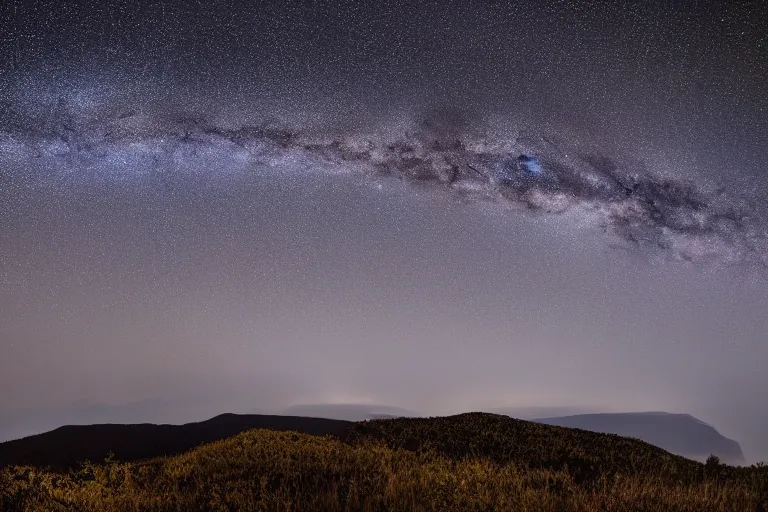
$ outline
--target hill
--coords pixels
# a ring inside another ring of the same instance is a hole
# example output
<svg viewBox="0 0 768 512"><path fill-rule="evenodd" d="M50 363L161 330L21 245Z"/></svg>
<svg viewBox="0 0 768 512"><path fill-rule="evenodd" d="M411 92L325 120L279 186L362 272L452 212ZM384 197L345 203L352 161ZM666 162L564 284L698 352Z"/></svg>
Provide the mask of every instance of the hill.
<svg viewBox="0 0 768 512"><path fill-rule="evenodd" d="M616 434L621 436L638 438L676 454L703 461L711 454L730 464L743 464L745 460L740 445L735 441L722 436L715 428L687 414L673 414L661 412L649 412L647 413L611 413L585 414L557 417L540 418L532 420L544 424L588 430L595 432Z"/></svg>
<svg viewBox="0 0 768 512"><path fill-rule="evenodd" d="M250 429L258 428L282 431L288 430L313 435L329 435L351 444L369 440L384 442L391 448L415 451L434 451L452 459L471 457L487 458L498 464L516 463L528 466L560 470L567 467L578 480L586 481L603 471L619 471L634 473L646 471L663 472L677 476L688 473L693 480L701 473L701 465L641 440L573 428L515 419L502 415L486 413L467 413L446 417L420 418L401 418L355 422L321 418L290 416L224 414L205 421L181 425L113 424L65 426L46 433L0 444L0 467L11 465L30 465L61 470L75 468L82 460L101 461L111 454L113 459L126 462L178 454L205 443L220 440Z"/></svg>
<svg viewBox="0 0 768 512"><path fill-rule="evenodd" d="M220 413L230 411L218 411L203 400L180 400L146 399L116 404L109 404L86 401L74 401L56 406L36 407L20 407L0 410L0 442L17 439L50 431L63 425L122 424L138 424L142 423L163 424L180 424L198 421L202 418L210 418ZM255 414L270 414L262 411L248 411Z"/></svg>
<svg viewBox="0 0 768 512"><path fill-rule="evenodd" d="M768 472L765 467L734 468L711 461L706 465L671 454L638 440L517 420L499 415L472 413L448 417L375 420L351 424L344 439L258 429L198 447L181 455L134 462L109 462L85 465L79 470L66 473L49 472L17 465L0 470L0 504L3 510L191 510L269 510L318 511L387 510L396 511L550 511L577 512L617 511L660 512L676 510L764 512L768 497Z"/></svg>
<svg viewBox="0 0 768 512"><path fill-rule="evenodd" d="M226 438L247 430L259 428L281 431L289 430L312 435L329 435L342 436L351 423L337 420L287 416L222 414L206 421L179 425L131 424L111 424L64 426L49 432L16 440L0 443L0 468L9 465L30 465L64 470L75 467L83 460L102 461L111 453L117 461L133 461L166 455L179 454L202 444Z"/></svg>
<svg viewBox="0 0 768 512"><path fill-rule="evenodd" d="M346 441L352 443L368 439L380 440L391 448L422 452L434 452L455 460L466 458L485 458L501 465L513 463L528 467L558 470L567 469L580 483L593 482L601 473L652 474L672 475L690 482L697 481L703 470L702 464L671 453L643 441L610 434L603 434L527 421L489 413L466 413L448 417L426 418L401 418L394 420L361 422L352 424L347 434Z"/></svg>

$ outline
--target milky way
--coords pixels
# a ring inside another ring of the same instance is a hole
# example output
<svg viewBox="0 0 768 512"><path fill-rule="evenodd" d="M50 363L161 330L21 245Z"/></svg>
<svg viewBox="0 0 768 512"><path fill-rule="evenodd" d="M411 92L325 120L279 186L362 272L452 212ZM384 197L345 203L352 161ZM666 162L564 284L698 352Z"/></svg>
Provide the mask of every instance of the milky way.
<svg viewBox="0 0 768 512"><path fill-rule="evenodd" d="M60 8L43 1L11 1L2 9L7 58L0 63L0 159L49 158L62 167L117 165L147 170L190 162L246 166L263 159L308 158L323 167L439 184L470 197L485 197L538 213L572 213L615 234L620 244L648 249L675 259L764 266L768 259L763 156L768 75L764 5L740 8L708 1L697 10L666 2L603 4L596 2L386 2L374 10L350 2L316 3L286 7L280 2L198 4L159 1L111 8L88 0L72 1Z"/></svg>
<svg viewBox="0 0 768 512"><path fill-rule="evenodd" d="M541 213L555 215L572 211L609 231L626 245L649 249L674 259L722 264L768 264L768 222L764 208L722 187L702 187L693 182L661 175L641 158L624 156L553 133L522 132L492 137L462 132L466 124L460 112L446 108L411 120L404 128L373 132L329 133L303 132L301 127L265 123L223 128L201 116L185 113L154 115L135 111L101 107L96 115L70 100L60 99L32 123L20 113L10 117L17 123L0 133L0 152L5 163L46 159L62 170L76 171L81 168L103 168L103 172L155 172L203 163L217 169L283 162L297 157L322 169L360 173L372 177L393 176L410 182L433 183L458 192L465 198L488 199L523 208L512 214Z"/></svg>

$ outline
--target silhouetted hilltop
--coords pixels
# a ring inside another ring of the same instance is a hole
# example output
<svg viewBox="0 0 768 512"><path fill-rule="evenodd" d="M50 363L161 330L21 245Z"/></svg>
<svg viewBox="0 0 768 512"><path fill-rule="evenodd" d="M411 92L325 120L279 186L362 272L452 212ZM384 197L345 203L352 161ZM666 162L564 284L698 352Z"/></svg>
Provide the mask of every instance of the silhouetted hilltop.
<svg viewBox="0 0 768 512"><path fill-rule="evenodd" d="M103 461L111 451L115 460L132 461L167 455L179 454L204 443L220 440L250 429L258 428L282 431L290 430L313 435L332 435L342 437L350 422L328 419L285 416L222 414L206 421L179 425L130 424L104 424L61 427L49 432L16 440L0 443L0 466L17 465L49 466L58 469L73 468L83 460Z"/></svg>
<svg viewBox="0 0 768 512"><path fill-rule="evenodd" d="M96 510L110 512L145 510L189 511L230 510L289 510L300 512L370 510L463 512L467 511L594 512L618 511L667 512L679 511L714 512L734 511L765 512L768 501L768 476L767 467L735 468L711 462L706 465L667 453L644 442L581 430L561 428L486 414L465 414L446 418L374 420L353 425L354 439L344 442L333 437L255 429L197 447L181 455L131 462L108 461L85 465L75 472L57 473L26 466L0 467L0 510L34 512ZM414 443L420 453L386 446Z"/></svg>
<svg viewBox="0 0 768 512"><path fill-rule="evenodd" d="M376 420L355 423L350 427L346 440L350 443L373 439L384 441L390 448L424 452L433 451L455 460L467 458L484 458L501 465L513 463L527 467L560 470L567 468L578 482L591 482L601 473L619 471L634 474L661 474L693 481L701 475L702 464L671 453L641 440L515 419L506 416L487 413L466 413L447 417L419 418L400 418L392 420Z"/></svg>
<svg viewBox="0 0 768 512"><path fill-rule="evenodd" d="M687 474L692 480L701 476L702 465L641 440L517 419L489 413L467 413L446 417L379 419L354 423L341 420L288 416L224 414L203 422L180 425L158 425L148 424L120 425L114 424L62 427L50 432L0 444L0 467L11 465L49 466L55 469L74 468L80 460L101 461L112 451L115 460L132 461L181 453L202 444L230 437L241 432L257 428L299 432L312 435L330 435L348 444L372 441L385 443L391 448L422 452L433 451L454 460L473 457L486 459L501 465L513 463L528 467L561 470L567 468L575 478L589 481L602 472L619 471L636 474L647 472L669 474L678 479Z"/></svg>
<svg viewBox="0 0 768 512"><path fill-rule="evenodd" d="M0 411L0 443L47 432L64 425L127 424L182 424L200 421L201 418L210 418L228 410L218 410L201 400L170 400L154 398L117 404L110 404L86 401L75 401L51 407L22 407ZM247 411L253 414L271 414L265 411Z"/></svg>
<svg viewBox="0 0 768 512"><path fill-rule="evenodd" d="M540 423L587 430L595 432L616 434L621 436L638 438L673 453L698 460L704 460L710 455L717 455L722 461L732 464L742 464L745 460L740 446L737 442L723 436L713 427L687 414L675 414L660 412L650 412L646 413L611 413L585 414L559 417L541 418L533 420Z"/></svg>

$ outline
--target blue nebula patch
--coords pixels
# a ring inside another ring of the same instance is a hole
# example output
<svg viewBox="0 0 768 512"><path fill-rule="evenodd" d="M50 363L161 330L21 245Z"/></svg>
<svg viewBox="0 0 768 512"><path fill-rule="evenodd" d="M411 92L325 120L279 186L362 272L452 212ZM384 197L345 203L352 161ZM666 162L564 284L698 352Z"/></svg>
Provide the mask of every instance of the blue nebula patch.
<svg viewBox="0 0 768 512"><path fill-rule="evenodd" d="M538 175L542 174L544 171L536 157L525 155L523 154L518 157L518 160L526 171L531 174Z"/></svg>

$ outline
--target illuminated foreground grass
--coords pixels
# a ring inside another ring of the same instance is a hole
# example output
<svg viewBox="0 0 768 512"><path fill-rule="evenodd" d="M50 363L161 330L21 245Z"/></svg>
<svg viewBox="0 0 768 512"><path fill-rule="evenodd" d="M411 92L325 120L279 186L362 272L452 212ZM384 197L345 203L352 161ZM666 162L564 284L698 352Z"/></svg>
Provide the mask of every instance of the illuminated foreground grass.
<svg viewBox="0 0 768 512"><path fill-rule="evenodd" d="M0 488L3 510L54 511L58 510L105 511L139 510L390 511L661 511L670 510L701 511L755 511L759 501L760 482L743 479L725 481L707 480L693 484L674 483L655 475L604 475L589 489L575 483L567 472L524 468L512 463L500 465L487 459L451 460L439 454L394 450L375 440L351 446L335 439L285 432L253 430L228 439L206 445L179 456L132 463L87 464L78 472L64 475L25 467L7 468L0 473Z"/></svg>

